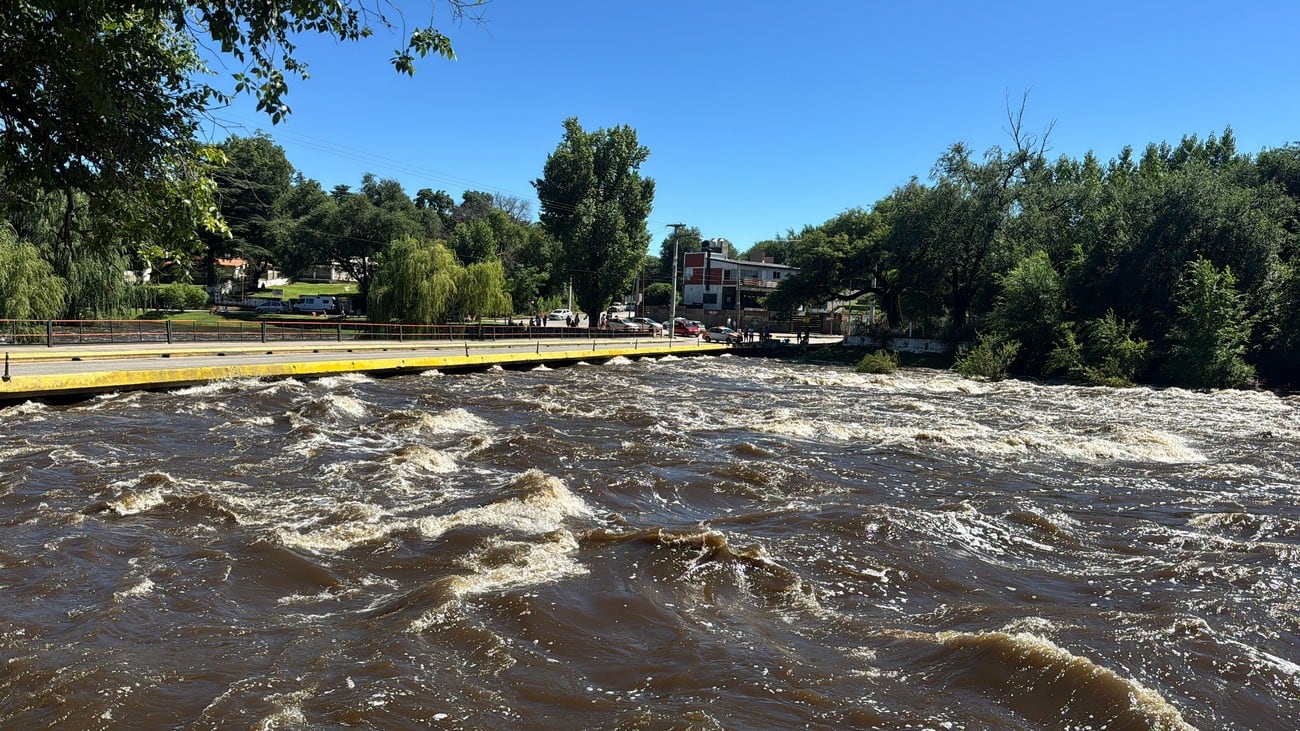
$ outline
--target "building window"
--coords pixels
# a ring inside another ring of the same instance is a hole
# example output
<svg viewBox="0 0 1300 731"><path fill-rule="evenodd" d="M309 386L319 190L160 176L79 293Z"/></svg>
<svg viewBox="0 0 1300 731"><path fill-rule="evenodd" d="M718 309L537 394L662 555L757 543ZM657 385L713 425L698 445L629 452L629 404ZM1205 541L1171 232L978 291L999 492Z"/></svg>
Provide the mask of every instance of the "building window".
<svg viewBox="0 0 1300 731"><path fill-rule="evenodd" d="M717 293L705 293L703 296L703 300L704 304L717 304Z"/></svg>

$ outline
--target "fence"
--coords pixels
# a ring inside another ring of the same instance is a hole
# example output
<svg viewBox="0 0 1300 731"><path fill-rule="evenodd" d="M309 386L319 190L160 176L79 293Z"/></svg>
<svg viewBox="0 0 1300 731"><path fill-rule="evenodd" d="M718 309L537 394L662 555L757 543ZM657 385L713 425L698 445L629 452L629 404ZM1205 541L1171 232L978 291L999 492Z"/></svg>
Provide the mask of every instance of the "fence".
<svg viewBox="0 0 1300 731"><path fill-rule="evenodd" d="M223 342L346 341L427 341L448 340L551 339L580 336L584 338L620 338L648 336L652 333L579 328L481 324L421 325L372 323L356 320L272 320L250 321L146 320L0 320L0 343L45 346L152 342L156 343Z"/></svg>

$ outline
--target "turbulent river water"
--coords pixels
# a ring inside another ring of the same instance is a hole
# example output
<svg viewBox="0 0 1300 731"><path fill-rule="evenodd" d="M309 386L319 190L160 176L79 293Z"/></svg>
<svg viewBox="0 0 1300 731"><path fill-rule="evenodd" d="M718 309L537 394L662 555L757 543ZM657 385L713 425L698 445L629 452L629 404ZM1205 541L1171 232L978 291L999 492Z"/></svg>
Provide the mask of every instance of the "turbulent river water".
<svg viewBox="0 0 1300 731"><path fill-rule="evenodd" d="M114 394L70 406L23 405L0 409L0 729L82 729L1295 729L1300 723L1300 400L1266 393L1096 388L968 381L946 372L916 370L869 377L844 368L731 357L648 359L525 371L227 382L175 392Z"/></svg>

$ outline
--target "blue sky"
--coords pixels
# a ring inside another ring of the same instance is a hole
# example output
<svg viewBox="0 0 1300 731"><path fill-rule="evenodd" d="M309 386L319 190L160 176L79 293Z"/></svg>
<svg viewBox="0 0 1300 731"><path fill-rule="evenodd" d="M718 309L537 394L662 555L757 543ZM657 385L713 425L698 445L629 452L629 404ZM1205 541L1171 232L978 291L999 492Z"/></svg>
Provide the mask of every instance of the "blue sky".
<svg viewBox="0 0 1300 731"><path fill-rule="evenodd" d="M1107 161L1124 147L1219 133L1231 125L1241 152L1254 152L1300 140L1300 53L1295 53L1300 4L1289 2L972 2L774 1L490 0L484 26L439 22L455 44L458 60L422 59L415 77L398 76L387 63L399 41L383 31L358 44L339 44L319 38L302 38L299 56L309 62L311 79L290 84L291 119L274 127L246 102L217 114L227 127L216 138L263 129L284 147L291 164L329 189L338 183L357 186L365 172L400 181L411 196L420 188L444 189L458 200L466 188L514 195L538 207L532 183L561 139L563 119L575 115L587 130L627 123L651 153L641 172L657 181L649 226L654 254L672 222L698 227L704 237L727 237L742 252L758 241L828 219L849 208L869 206L914 176L926 179L937 157L955 141L979 151L1009 143L1007 109L1029 94L1024 123L1030 133L1048 130L1050 155L1080 157L1090 150ZM412 26L428 17L428 3L400 0Z"/></svg>

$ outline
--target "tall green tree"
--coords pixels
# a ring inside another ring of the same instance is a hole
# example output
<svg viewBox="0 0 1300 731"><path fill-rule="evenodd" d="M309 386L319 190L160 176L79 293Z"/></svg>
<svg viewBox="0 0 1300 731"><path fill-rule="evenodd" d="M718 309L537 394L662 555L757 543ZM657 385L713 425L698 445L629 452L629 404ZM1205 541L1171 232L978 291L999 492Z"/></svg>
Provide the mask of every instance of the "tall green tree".
<svg viewBox="0 0 1300 731"><path fill-rule="evenodd" d="M1166 371L1179 385L1214 388L1233 388L1243 386L1254 377L1254 369L1244 360L1250 329L1243 298L1236 288L1236 279L1229 267L1217 268L1207 259L1199 258L1187 263L1178 282L1174 302L1176 314L1169 336L1170 348Z"/></svg>
<svg viewBox="0 0 1300 731"><path fill-rule="evenodd" d="M267 135L259 133L251 137L233 136L221 144L226 160L214 173L221 215L228 227L228 235L207 231L200 234L207 247L205 266L206 285L215 285L215 259L238 255L248 261L248 277L255 283L276 257L275 220L277 203L290 191L295 171L287 159L284 150Z"/></svg>
<svg viewBox="0 0 1300 731"><path fill-rule="evenodd" d="M1018 342L1018 369L1033 375L1043 375L1056 342L1063 336L1066 322L1065 316L1062 278L1055 270L1046 252L1040 250L1032 253L1000 278L1000 290L990 318L991 329L1001 340Z"/></svg>
<svg viewBox="0 0 1300 731"><path fill-rule="evenodd" d="M661 242L657 274L666 279L672 277L673 267L673 253L675 249L679 258L677 262L677 271L680 276L683 268L682 258L686 252L697 252L702 250L702 238L698 227L684 226L668 234Z"/></svg>
<svg viewBox="0 0 1300 731"><path fill-rule="evenodd" d="M638 143L636 131L626 125L587 133L576 118L566 119L564 137L545 163L542 177L534 181L541 205L541 222L560 243L562 263L558 273L571 282L579 308L594 316L605 308L614 297L629 290L651 238L645 224L652 208L655 181L641 176L640 169L650 151Z"/></svg>

